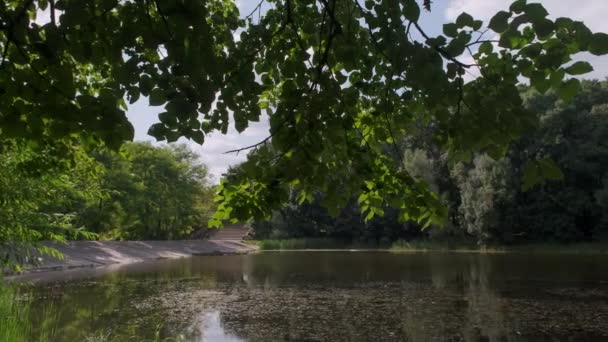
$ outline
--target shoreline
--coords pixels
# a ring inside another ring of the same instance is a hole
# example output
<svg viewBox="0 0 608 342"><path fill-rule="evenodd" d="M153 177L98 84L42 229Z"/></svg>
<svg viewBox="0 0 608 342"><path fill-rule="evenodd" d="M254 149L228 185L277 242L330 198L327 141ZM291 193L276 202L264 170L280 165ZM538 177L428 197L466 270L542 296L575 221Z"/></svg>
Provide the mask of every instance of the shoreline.
<svg viewBox="0 0 608 342"><path fill-rule="evenodd" d="M63 255L63 259L58 259L47 255L43 256L40 264L23 269L20 273L6 274L4 280L16 280L27 275L55 272L64 272L70 270L88 268L99 268L111 266L119 266L154 260L172 259L199 256L230 255L245 254L257 251L259 247L236 240L169 240L167 241L71 241L66 244L54 243L46 243L45 246L55 249Z"/></svg>
<svg viewBox="0 0 608 342"><path fill-rule="evenodd" d="M553 242L533 243L513 245L497 245L477 246L472 243L414 240L409 241L401 240L391 243L381 245L367 244L363 242L348 243L343 241L321 238L315 238L309 239L304 238L300 239L255 240L245 242L259 247L260 251L344 251L382 251L396 253L423 253L427 252L454 253L495 254L517 253L536 254L534 253L551 254L603 255L608 254L608 242L603 241L591 242L582 242L566 244Z"/></svg>

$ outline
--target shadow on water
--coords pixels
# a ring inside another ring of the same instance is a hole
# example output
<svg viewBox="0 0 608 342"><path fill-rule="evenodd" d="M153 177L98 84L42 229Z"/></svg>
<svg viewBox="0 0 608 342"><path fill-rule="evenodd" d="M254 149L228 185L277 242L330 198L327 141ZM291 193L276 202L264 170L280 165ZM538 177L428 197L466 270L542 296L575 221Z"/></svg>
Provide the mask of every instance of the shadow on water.
<svg viewBox="0 0 608 342"><path fill-rule="evenodd" d="M381 252L268 252L249 255L202 257L135 264L111 269L95 269L49 274L44 278L29 278L35 283L23 286L35 299L31 318L33 326L51 325L55 327L54 341L76 341L107 331L112 340L152 340L159 325L163 337L183 336L185 341L274 341L278 340L337 341L579 341L608 340L608 258L601 256L530 255L520 254L489 255L437 253L396 254Z"/></svg>

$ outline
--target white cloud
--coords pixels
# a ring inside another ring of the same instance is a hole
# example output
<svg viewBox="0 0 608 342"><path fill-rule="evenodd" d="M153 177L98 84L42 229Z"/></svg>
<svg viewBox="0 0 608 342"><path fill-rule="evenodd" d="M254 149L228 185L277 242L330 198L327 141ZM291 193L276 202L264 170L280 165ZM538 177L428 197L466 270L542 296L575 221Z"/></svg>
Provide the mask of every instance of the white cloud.
<svg viewBox="0 0 608 342"><path fill-rule="evenodd" d="M206 136L205 142L202 146L197 144L192 141L188 142L192 149L200 155L202 160L209 168L210 174L214 177L213 181L218 182L224 172L225 173L229 166L235 165L245 161L248 151L244 151L237 154L233 153L225 154L226 151L237 149L252 145L261 141L269 135L269 125L267 116L263 115L258 122L250 122L248 128L240 134L231 125L226 135L224 135L219 132L214 132ZM231 121L232 125L235 123Z"/></svg>

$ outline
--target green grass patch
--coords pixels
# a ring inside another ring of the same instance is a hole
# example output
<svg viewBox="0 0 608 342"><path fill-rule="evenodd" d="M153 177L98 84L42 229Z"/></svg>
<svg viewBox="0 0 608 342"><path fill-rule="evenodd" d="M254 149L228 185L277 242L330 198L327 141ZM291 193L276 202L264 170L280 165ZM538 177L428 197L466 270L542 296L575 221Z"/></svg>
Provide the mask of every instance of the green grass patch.
<svg viewBox="0 0 608 342"><path fill-rule="evenodd" d="M319 250L336 249L385 249L389 247L389 245L379 245L375 243L339 240L326 238L302 238L300 239L275 239L251 241L247 243L256 244L262 250L296 250L315 249Z"/></svg>
<svg viewBox="0 0 608 342"><path fill-rule="evenodd" d="M410 241L400 240L393 243L390 251L401 252L415 251L426 252L424 251L465 252L494 253L540 253L581 254L608 254L608 242L572 243L567 244L556 242L551 242L516 245L493 245L481 246L471 242L466 242L419 240L412 240Z"/></svg>
<svg viewBox="0 0 608 342"><path fill-rule="evenodd" d="M30 331L29 323L30 307L28 300L19 299L17 291L13 287L2 284L2 280L0 278L0 341L9 341L14 342L29 341Z"/></svg>
<svg viewBox="0 0 608 342"><path fill-rule="evenodd" d="M284 239L250 240L245 243L256 245L262 250L322 250L345 249L368 249L389 250L395 252L465 252L488 253L550 253L573 254L608 254L608 242L576 243L567 244L556 242L552 242L516 245L489 245L481 246L472 241L462 240L443 241L423 240L399 240L389 244L381 244L366 242L348 241L324 238L301 238L297 239Z"/></svg>

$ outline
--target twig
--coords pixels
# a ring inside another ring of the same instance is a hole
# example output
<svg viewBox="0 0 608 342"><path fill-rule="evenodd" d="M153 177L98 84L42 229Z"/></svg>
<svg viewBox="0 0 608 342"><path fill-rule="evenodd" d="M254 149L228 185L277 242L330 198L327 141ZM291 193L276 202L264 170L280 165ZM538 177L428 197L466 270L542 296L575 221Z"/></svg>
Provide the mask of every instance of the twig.
<svg viewBox="0 0 608 342"><path fill-rule="evenodd" d="M336 0L333 0L332 7L333 8L329 9L329 5L327 1L328 0L320 0L320 1L328 11L328 15L329 14L332 21L336 26L334 27L336 28L338 32L336 33L340 33L342 32L342 28L335 16L335 10Z"/></svg>
<svg viewBox="0 0 608 342"><path fill-rule="evenodd" d="M0 69L2 69L6 60L8 52L9 47L12 41L13 40L9 37L5 43L2 55L2 58L0 62Z"/></svg>
<svg viewBox="0 0 608 342"><path fill-rule="evenodd" d="M467 64L460 61L459 60L452 56L446 51L442 48L438 46L432 46L436 51L440 53L443 57L457 64L462 67L467 68L468 68L475 66L479 66L476 64ZM424 32L424 31L417 22L413 22L413 24L417 29L422 36L427 40L431 38Z"/></svg>
<svg viewBox="0 0 608 342"><path fill-rule="evenodd" d="M319 0L324 3L324 5L331 19L330 28L330 34L328 38L326 46L321 59L317 68L317 73L319 78L323 68L327 62L329 55L329 51L333 42L334 37L342 32L341 25L337 21L333 13L335 9L336 0L334 0L331 10L329 9L328 5L325 0Z"/></svg>
<svg viewBox="0 0 608 342"><path fill-rule="evenodd" d="M287 3L287 10L286 21L290 26L294 32L295 35L297 39L297 43L303 53L306 53L306 47L305 47L302 39L299 34L297 25L293 19L291 9L290 1L288 0ZM309 67L313 68L312 67L312 65L308 59L308 61Z"/></svg>
<svg viewBox="0 0 608 342"><path fill-rule="evenodd" d="M156 8L163 21L165 27L168 33L170 38L173 39L173 35L170 29L168 22L163 13L157 1L155 0L153 0Z"/></svg>
<svg viewBox="0 0 608 342"><path fill-rule="evenodd" d="M487 42L493 43L497 43L500 41L496 40L477 40L475 41L470 43L466 45L465 46L465 47L469 47L475 45L475 44L479 44Z"/></svg>
<svg viewBox="0 0 608 342"><path fill-rule="evenodd" d="M262 5L266 0L261 0L253 10L244 18L245 20L250 18L255 12L260 10Z"/></svg>
<svg viewBox="0 0 608 342"><path fill-rule="evenodd" d="M50 12L50 16L51 22L53 26L56 26L55 9L55 1L53 0L49 0Z"/></svg>
<svg viewBox="0 0 608 342"><path fill-rule="evenodd" d="M466 48L469 53L471 56L471 57L475 62L480 74L480 76L482 76L482 72L481 67L479 63L475 57L471 49L467 46ZM478 76L474 75L472 76L476 77ZM466 72L466 69L462 69L465 70Z"/></svg>
<svg viewBox="0 0 608 342"><path fill-rule="evenodd" d="M273 134L270 134L270 135L261 141L252 145L251 145L241 148L227 151L222 154L226 154L235 153L237 154L245 150L249 150L250 149L255 148L264 144L272 138Z"/></svg>

